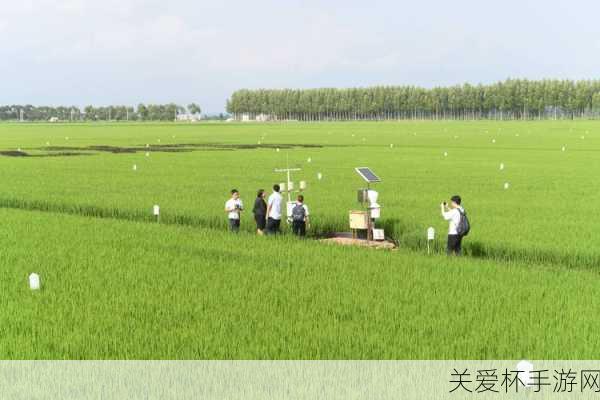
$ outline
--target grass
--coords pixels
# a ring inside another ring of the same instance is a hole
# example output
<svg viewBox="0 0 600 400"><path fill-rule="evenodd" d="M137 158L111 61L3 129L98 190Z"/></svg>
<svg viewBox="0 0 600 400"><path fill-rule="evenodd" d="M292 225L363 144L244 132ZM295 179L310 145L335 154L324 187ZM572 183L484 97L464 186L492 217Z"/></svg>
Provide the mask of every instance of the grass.
<svg viewBox="0 0 600 400"><path fill-rule="evenodd" d="M330 359L561 358L585 358L598 354L600 344L595 339L600 320L592 317L600 302L596 292L598 274L588 271L570 271L558 268L429 257L409 251L394 253L329 246L310 241L259 238L248 234L233 236L223 232L186 227L85 218L48 213L2 210L0 214L6 228L1 289L3 306L0 341L2 358L69 359ZM43 290L31 293L26 284L27 275L34 270L42 276Z"/></svg>
<svg viewBox="0 0 600 400"><path fill-rule="evenodd" d="M595 317L600 239L595 234L598 218L597 153L600 149L600 123L580 122L441 122L211 125L0 125L0 149L43 155L51 152L45 146L140 146L141 152L120 154L93 151L91 156L47 157L0 157L0 200L3 234L0 328L0 356L11 359L155 359L312 359L595 358L600 346L595 337L600 320ZM383 207L383 226L400 241L402 249L392 253L326 246L316 242L255 237L249 215L245 217L241 236L226 233L223 205L232 186L239 188L248 207L256 189L285 180L273 170L284 165L289 161L304 168L293 180L305 179L310 184L306 196L317 232L345 229L348 210L355 208L355 190L363 186L352 167L369 165L384 179L377 187ZM425 228L433 225L439 234L434 248L441 252L446 225L438 215L440 202L456 192L462 194L474 228L466 243L470 257L459 260L424 255ZM146 144L226 144L231 148L180 152L144 151ZM27 274L40 272L44 289L34 294L26 287ZM152 204L161 204L161 225L152 222ZM260 142L269 148L235 148ZM284 149L285 144L322 145Z"/></svg>

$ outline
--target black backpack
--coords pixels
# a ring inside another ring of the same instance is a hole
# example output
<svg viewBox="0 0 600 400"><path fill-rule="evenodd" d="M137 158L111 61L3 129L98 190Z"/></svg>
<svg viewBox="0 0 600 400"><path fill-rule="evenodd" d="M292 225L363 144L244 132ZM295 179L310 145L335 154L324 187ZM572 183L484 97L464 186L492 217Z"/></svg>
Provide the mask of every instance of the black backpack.
<svg viewBox="0 0 600 400"><path fill-rule="evenodd" d="M304 222L305 220L306 215L306 211L303 205L304 204L296 204L292 210L292 220L295 222Z"/></svg>
<svg viewBox="0 0 600 400"><path fill-rule="evenodd" d="M470 222L465 211L458 209L460 215L460 219L459 223L457 227L457 234L460 236L466 236L469 234L471 226L470 227Z"/></svg>

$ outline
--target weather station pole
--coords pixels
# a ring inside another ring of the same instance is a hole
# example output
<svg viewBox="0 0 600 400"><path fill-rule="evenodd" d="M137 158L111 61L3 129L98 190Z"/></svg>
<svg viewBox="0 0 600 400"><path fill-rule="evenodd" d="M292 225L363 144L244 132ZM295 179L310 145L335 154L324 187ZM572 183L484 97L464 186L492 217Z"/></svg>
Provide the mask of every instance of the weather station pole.
<svg viewBox="0 0 600 400"><path fill-rule="evenodd" d="M281 173L286 172L287 182L280 185L286 187L281 187L281 192L287 192L287 201L286 206L287 222L291 224L294 204L292 201L292 194L295 192L301 193L307 189L306 181L299 181L298 189L294 189L293 184L291 173L294 172L301 171L301 168L296 167L291 169L289 166L289 154L287 157L287 167L275 169L275 172Z"/></svg>
<svg viewBox="0 0 600 400"><path fill-rule="evenodd" d="M378 192L371 190L370 184L374 183L378 183L382 181L369 167L358 167L354 169L360 177L367 183L367 189L362 189L358 191L363 193L361 197L361 202L366 211L367 242L374 240L374 233L375 225L374 220L379 218L379 213L380 207L377 203Z"/></svg>
<svg viewBox="0 0 600 400"><path fill-rule="evenodd" d="M275 173L276 172L280 173L283 172L287 173L287 180L285 190L287 193L288 198L288 202L291 202L291 192L290 188L291 178L291 172L294 172L301 171L301 168L290 168L289 165L289 153L287 156L287 167L285 168L275 169Z"/></svg>

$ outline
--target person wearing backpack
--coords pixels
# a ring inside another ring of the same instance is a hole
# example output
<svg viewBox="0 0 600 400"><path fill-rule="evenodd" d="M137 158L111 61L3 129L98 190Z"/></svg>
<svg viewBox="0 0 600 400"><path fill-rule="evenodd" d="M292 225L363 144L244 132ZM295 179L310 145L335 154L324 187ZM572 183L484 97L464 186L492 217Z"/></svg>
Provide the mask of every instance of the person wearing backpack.
<svg viewBox="0 0 600 400"><path fill-rule="evenodd" d="M295 235L302 237L306 235L306 229L309 224L309 214L308 207L304 203L304 196L302 195L297 196L297 201L292 210L292 230Z"/></svg>
<svg viewBox="0 0 600 400"><path fill-rule="evenodd" d="M445 201L441 205L441 211L443 218L449 222L447 249L447 254L460 256L462 251L462 240L464 236L468 235L470 229L470 225L465 211L461 204L461 197L457 195L451 197L450 208Z"/></svg>

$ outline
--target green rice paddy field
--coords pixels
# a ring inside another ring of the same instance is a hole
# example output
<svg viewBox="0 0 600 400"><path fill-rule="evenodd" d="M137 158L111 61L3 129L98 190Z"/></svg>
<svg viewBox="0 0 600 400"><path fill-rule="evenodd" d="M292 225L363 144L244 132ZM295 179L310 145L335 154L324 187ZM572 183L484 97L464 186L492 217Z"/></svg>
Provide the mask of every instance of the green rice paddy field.
<svg viewBox="0 0 600 400"><path fill-rule="evenodd" d="M600 123L583 121L545 121L539 122L411 122L292 124L138 124L48 125L0 124L0 358L8 359L594 359L600 357L600 272ZM292 178L309 182L305 197L311 210L313 239L328 232L347 230L348 210L358 208L355 190L364 186L353 167L370 166L384 181L376 185L383 208L381 226L400 243L398 252L341 247L290 237L256 237L250 212L243 216L241 235L228 234L223 206L232 187L238 188L249 209L258 190L286 180L273 169L288 165L303 169ZM446 225L439 214L439 203L457 193L462 196L473 226L465 245L466 257L451 260L443 254ZM433 225L437 232L433 255L426 255L426 229ZM31 292L26 279L32 271L41 274L43 290ZM161 206L160 224L151 216L154 203Z"/></svg>

